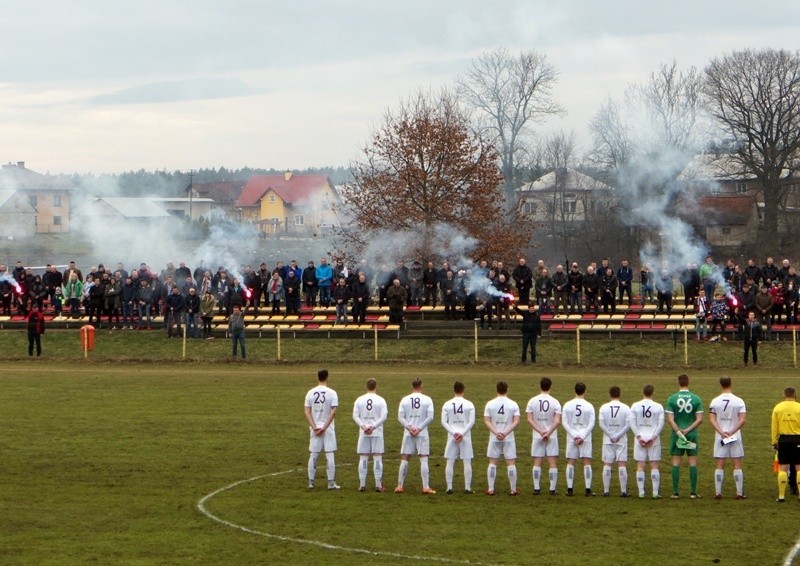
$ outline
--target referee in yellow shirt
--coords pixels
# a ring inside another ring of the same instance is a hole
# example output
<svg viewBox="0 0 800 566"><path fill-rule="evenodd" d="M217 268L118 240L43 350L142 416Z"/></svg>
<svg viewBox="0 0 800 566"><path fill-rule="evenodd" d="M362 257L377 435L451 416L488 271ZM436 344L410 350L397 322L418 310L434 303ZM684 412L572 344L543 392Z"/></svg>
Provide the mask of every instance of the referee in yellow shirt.
<svg viewBox="0 0 800 566"><path fill-rule="evenodd" d="M776 501L782 504L785 500L785 494L788 481L788 474L789 466L793 465L795 469L800 471L800 404L796 399L796 392L794 387L786 387L784 391L784 400L776 405L773 410L772 417L771 433L773 448L777 450L778 460L780 467L778 478L779 497Z"/></svg>

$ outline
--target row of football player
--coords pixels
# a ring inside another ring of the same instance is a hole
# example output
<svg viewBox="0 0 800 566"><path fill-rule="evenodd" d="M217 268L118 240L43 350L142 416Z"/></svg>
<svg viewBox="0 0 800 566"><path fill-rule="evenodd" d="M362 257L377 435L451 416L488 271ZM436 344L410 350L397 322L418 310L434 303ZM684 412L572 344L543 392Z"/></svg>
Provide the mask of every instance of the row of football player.
<svg viewBox="0 0 800 566"><path fill-rule="evenodd" d="M628 432L635 437L633 456L637 463L636 482L640 499L645 497L646 469L649 462L653 498L659 499L661 447L660 434L666 421L671 426L670 451L672 458L672 498L679 498L680 467L683 456L688 457L691 499L698 498L697 479L698 428L703 420L702 400L689 390L689 378L685 374L678 377L680 390L668 399L666 409L653 399L653 385L644 386L642 399L630 406L620 401L620 387L610 387L610 400L599 409L599 425L603 433L603 496L609 496L614 464L618 467L621 497L627 497ZM596 414L593 405L585 399L586 385L581 382L575 384L575 398L562 405L549 393L553 382L545 376L540 383L541 393L529 400L526 408L527 420L532 430L533 494L541 494L542 464L546 458L548 464L549 494L556 495L558 475L557 460L559 452L558 427L564 427L566 434L566 473L567 495L574 495L575 463L582 462L586 496L592 496L592 432L595 426ZM722 393L711 402L709 420L715 431L714 456L718 462L715 477L715 498L721 498L725 463L732 459L736 499L744 499L742 461L744 454L740 430L746 419L745 403L731 392L731 379L723 376L720 380ZM506 462L511 495L517 495L516 445L514 432L520 423L519 405L508 397L508 384L501 380L496 386L497 397L485 404L484 423L490 432L487 453L489 464L487 471L488 495L494 495L498 460L502 457ZM422 380L412 381L412 392L400 401L398 419L404 429L396 493L402 493L411 455L419 456L424 494L436 493L430 486L428 459L430 448L428 426L434 419L434 403L423 391ZM326 452L328 488L336 490L334 453L337 448L334 423L338 401L336 392L327 386L328 372L322 369L319 373L319 385L308 392L305 401L305 411L310 430L308 473L309 488L313 488L318 455ZM367 392L354 402L353 418L359 428L358 442L360 491L366 491L369 458L372 457L376 491L383 492L383 426L388 416L387 402L377 394L377 381L371 378L366 385ZM475 406L464 397L465 384L455 382L454 397L442 405L441 424L448 433L445 450L447 493L452 494L455 463L459 458L464 464L465 493L472 493L472 466L473 452L471 431L475 423Z"/></svg>

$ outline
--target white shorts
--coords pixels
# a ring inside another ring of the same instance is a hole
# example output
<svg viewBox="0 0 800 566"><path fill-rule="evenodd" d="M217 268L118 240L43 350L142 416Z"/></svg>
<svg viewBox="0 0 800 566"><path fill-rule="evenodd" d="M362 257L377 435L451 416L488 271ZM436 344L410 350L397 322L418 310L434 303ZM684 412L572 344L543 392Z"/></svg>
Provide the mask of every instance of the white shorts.
<svg viewBox="0 0 800 566"><path fill-rule="evenodd" d="M329 427L322 436L316 436L311 428L309 428L310 437L309 448L309 452L316 453L323 452L333 452L337 450L337 444L335 430Z"/></svg>
<svg viewBox="0 0 800 566"><path fill-rule="evenodd" d="M404 435L400 453L403 455L410 455L429 456L430 452L429 436L420 436L414 437L410 435Z"/></svg>
<svg viewBox="0 0 800 566"><path fill-rule="evenodd" d="M487 457L491 459L496 459L502 457L508 460L516 459L516 445L515 440L509 441L502 441L490 440L488 446L487 453Z"/></svg>
<svg viewBox="0 0 800 566"><path fill-rule="evenodd" d="M740 437L738 440L725 445L721 445L720 439L716 439L714 446L714 458L744 458L744 453L743 444Z"/></svg>
<svg viewBox="0 0 800 566"><path fill-rule="evenodd" d="M359 435L357 450L357 454L363 455L370 454L384 454L384 440L383 436L367 435Z"/></svg>
<svg viewBox="0 0 800 566"><path fill-rule="evenodd" d="M622 443L616 444L605 444L604 442L602 449L602 462L604 463L627 462L627 443L623 444Z"/></svg>
<svg viewBox="0 0 800 566"><path fill-rule="evenodd" d="M580 445L575 444L573 440L568 437L565 458L570 459L592 458L592 443L591 439L587 439Z"/></svg>
<svg viewBox="0 0 800 566"><path fill-rule="evenodd" d="M534 437L532 441L531 456L535 458L558 456L559 450L559 444L557 434L552 434L546 442L540 438Z"/></svg>
<svg viewBox="0 0 800 566"><path fill-rule="evenodd" d="M638 462L657 462L661 460L661 456L662 450L660 438L656 438L651 446L643 447L635 439L633 452L634 460Z"/></svg>
<svg viewBox="0 0 800 566"><path fill-rule="evenodd" d="M456 442L451 435L448 435L444 456L447 459L451 460L455 459L470 460L474 458L471 436L469 436L462 438L461 442Z"/></svg>

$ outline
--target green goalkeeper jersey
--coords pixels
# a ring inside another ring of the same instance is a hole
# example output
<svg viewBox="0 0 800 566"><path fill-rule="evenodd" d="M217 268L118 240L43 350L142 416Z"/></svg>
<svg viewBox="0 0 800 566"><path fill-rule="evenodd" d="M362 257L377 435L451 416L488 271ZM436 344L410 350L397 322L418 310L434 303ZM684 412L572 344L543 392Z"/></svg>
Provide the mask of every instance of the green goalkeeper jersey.
<svg viewBox="0 0 800 566"><path fill-rule="evenodd" d="M683 430L689 427L695 421L697 413L703 413L702 402L699 396L687 390L681 390L669 397L665 410L666 413L672 413L675 422L679 429ZM698 433L697 427L686 435L696 437Z"/></svg>

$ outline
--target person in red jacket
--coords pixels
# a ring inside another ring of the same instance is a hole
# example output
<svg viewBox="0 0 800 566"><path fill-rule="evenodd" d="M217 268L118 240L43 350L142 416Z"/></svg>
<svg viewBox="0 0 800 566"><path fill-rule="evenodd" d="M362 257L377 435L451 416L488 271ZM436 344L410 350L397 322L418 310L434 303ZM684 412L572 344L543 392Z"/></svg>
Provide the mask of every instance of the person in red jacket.
<svg viewBox="0 0 800 566"><path fill-rule="evenodd" d="M38 306L34 311L32 308L27 317L28 347L28 355L33 357L34 343L36 347L37 357L41 355L42 350L41 343L41 335L44 334L45 328L45 322L41 306Z"/></svg>

